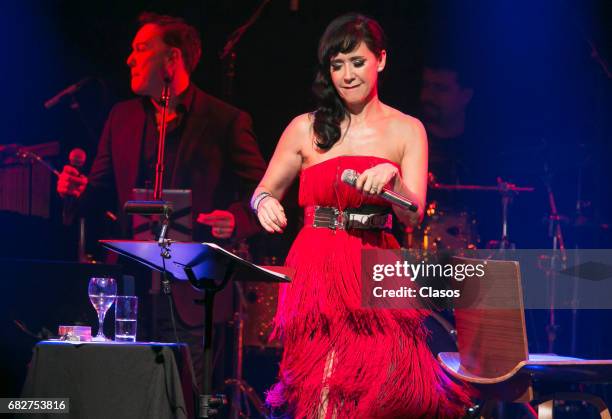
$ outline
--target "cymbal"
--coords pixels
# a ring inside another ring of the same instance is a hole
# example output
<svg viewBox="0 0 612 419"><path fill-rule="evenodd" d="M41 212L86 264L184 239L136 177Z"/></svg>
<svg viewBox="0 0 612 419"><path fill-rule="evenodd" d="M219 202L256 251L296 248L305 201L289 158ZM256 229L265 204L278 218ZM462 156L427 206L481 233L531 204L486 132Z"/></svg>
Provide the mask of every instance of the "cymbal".
<svg viewBox="0 0 612 419"><path fill-rule="evenodd" d="M521 187L511 184L507 184L504 186L488 186L478 185L444 184L436 183L430 186L432 189L443 190L470 191L482 191L505 192L531 192L535 191L535 187Z"/></svg>
<svg viewBox="0 0 612 419"><path fill-rule="evenodd" d="M482 191L499 192L503 193L508 192L531 192L535 191L535 188L530 186L521 187L511 183L502 181L500 177L497 178L498 184L494 186L482 185L473 185L451 184L443 184L439 183L435 180L435 176L430 172L428 177L430 189L442 190L463 191Z"/></svg>

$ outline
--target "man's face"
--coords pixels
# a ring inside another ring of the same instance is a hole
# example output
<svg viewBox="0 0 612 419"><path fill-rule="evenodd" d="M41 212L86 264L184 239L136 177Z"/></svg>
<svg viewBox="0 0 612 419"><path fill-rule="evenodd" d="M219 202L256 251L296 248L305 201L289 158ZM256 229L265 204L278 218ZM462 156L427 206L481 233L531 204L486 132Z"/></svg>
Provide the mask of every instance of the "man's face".
<svg viewBox="0 0 612 419"><path fill-rule="evenodd" d="M167 67L170 48L164 43L161 37L162 34L160 28L154 24L145 24L137 33L132 43L132 51L127 60L127 64L130 68L131 72L131 88L134 93L138 95L157 97L161 95L163 83L163 78Z"/></svg>
<svg viewBox="0 0 612 419"><path fill-rule="evenodd" d="M457 76L456 72L449 70L436 70L425 67L423 75L423 82L420 94L421 108L423 113L423 117L426 122L441 123L463 113L471 99L473 94L472 89L463 88L457 81Z"/></svg>

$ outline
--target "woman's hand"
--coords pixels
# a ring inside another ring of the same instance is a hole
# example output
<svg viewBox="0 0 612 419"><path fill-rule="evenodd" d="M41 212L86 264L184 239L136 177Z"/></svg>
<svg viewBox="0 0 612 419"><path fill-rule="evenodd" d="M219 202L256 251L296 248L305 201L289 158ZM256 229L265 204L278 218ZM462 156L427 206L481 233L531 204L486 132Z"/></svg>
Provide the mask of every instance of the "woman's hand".
<svg viewBox="0 0 612 419"><path fill-rule="evenodd" d="M250 202L252 210L256 213L260 223L268 233L282 233L287 224L287 221L284 210L278 199L282 199L286 191L300 171L302 163L302 156L301 151L305 143L309 142L311 138L309 114L304 114L294 119L285 130L278 144L264 176L254 192Z"/></svg>
<svg viewBox="0 0 612 419"><path fill-rule="evenodd" d="M377 195L381 193L384 187L393 179L399 179L399 169L394 165L390 163L382 163L364 171L357 179L355 186L357 189L368 195Z"/></svg>
<svg viewBox="0 0 612 419"><path fill-rule="evenodd" d="M259 202L256 210L259 221L265 230L270 233L276 233L274 232L282 233L284 228L287 226L287 219L285 215L284 209L278 200L269 194Z"/></svg>

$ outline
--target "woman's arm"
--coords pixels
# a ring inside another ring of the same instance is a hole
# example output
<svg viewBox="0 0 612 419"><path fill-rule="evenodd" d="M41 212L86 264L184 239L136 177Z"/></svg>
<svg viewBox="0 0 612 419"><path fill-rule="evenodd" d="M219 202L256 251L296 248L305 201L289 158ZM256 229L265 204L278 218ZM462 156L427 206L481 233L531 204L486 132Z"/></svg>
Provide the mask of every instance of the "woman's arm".
<svg viewBox="0 0 612 419"><path fill-rule="evenodd" d="M357 178L355 187L364 193L370 195L379 195L382 191L384 186L391 182L394 191L405 196L419 207L416 213L393 204L393 209L401 222L408 226L417 225L423 217L426 196L427 180L427 141L425 131L421 123L413 117L409 119L404 119L392 129L389 138L398 143L393 146L397 146L401 171L394 165L390 163L383 163L366 170Z"/></svg>
<svg viewBox="0 0 612 419"><path fill-rule="evenodd" d="M407 135L404 141L402 157L400 162L402 174L395 177L394 187L394 191L407 197L418 206L418 212L413 212L397 206L393 206L394 211L400 220L408 226L413 226L419 224L423 217L426 202L428 159L428 149L426 132L421 122L416 119L411 118Z"/></svg>
<svg viewBox="0 0 612 419"><path fill-rule="evenodd" d="M297 117L288 125L281 137L263 178L254 192L251 202L252 207L265 230L271 233L282 232L287 223L283 208L280 201L301 169L302 161L302 156L301 152L303 144L310 138L310 123L308 113Z"/></svg>

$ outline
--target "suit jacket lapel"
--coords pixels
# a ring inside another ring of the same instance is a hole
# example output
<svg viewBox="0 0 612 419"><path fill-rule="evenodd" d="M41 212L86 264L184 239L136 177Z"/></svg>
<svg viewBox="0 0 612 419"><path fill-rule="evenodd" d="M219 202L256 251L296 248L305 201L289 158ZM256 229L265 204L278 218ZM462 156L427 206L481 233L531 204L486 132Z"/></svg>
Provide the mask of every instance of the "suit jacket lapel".
<svg viewBox="0 0 612 419"><path fill-rule="evenodd" d="M176 158L176 162L173 169L171 185L175 187L181 182L181 176L185 171L188 162L191 161L190 156L193 156L194 147L198 147L198 143L201 141L208 122L209 102L206 98L206 94L193 85L193 99L188 112L184 128L182 131Z"/></svg>
<svg viewBox="0 0 612 419"><path fill-rule="evenodd" d="M138 101L131 112L131 114L123 128L120 138L122 143L118 145L120 152L120 160L118 163L119 167L116 173L121 174L126 178L122 181L117 183L126 186L120 199L124 202L131 199L132 190L136 185L140 163L142 149L143 133L145 122L145 114L142 102Z"/></svg>

